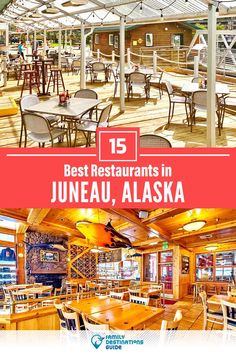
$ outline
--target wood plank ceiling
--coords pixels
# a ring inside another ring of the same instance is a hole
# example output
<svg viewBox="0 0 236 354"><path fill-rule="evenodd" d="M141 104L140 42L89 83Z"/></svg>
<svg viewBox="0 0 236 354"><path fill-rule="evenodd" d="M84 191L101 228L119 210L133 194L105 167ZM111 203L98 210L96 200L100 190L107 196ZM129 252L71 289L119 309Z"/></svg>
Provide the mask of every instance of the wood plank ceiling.
<svg viewBox="0 0 236 354"><path fill-rule="evenodd" d="M145 218L139 218L140 209L31 209L23 208L21 209L0 209L0 232L4 233L8 232L12 234L12 230L1 227L1 220L11 220L19 223L16 232L24 227L34 230L49 233L56 236L62 236L74 241L76 240L82 244L87 244L84 236L79 233L75 226L77 221L88 221L106 224L111 219L113 225L120 233L129 238L133 245L141 249L152 248L165 241L172 243L177 244L189 249L212 243L236 242L236 209L195 209L191 210L185 209L166 209L146 210L149 215ZM196 232L185 232L182 225L194 220L205 220L206 224L203 228Z"/></svg>

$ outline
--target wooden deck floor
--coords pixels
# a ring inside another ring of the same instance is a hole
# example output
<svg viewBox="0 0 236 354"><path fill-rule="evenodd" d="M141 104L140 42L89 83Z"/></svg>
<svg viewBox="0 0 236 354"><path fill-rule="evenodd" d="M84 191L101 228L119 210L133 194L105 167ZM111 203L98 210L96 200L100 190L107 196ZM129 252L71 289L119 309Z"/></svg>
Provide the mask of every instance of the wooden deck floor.
<svg viewBox="0 0 236 354"><path fill-rule="evenodd" d="M160 101L159 96L159 91L154 87L151 88L151 98L147 104L145 98L138 96L126 103L126 112L122 114L119 113L119 98L113 99L114 84L110 81L108 84L100 83L92 84L88 83L88 88L91 88L98 92L99 98L103 101L113 101L112 115L110 121L110 126L115 127L139 127L141 134L152 133L166 137L171 142L173 147L206 147L206 121L201 116L191 134L189 127L182 121L186 118L183 105L176 105L175 115L172 122L169 127L166 127L169 104L167 94L165 94ZM0 147L17 147L19 142L20 122L20 113L14 116L0 117ZM235 112L231 112L226 115L224 126L221 137L218 136L218 130L216 130L217 142L217 147L236 147L236 119ZM11 96L16 99L19 99L21 86L16 87L16 81L12 80L8 82L8 87L3 90L3 95L0 100L4 100L4 97ZM64 73L66 87L72 95L79 88L79 77L75 75ZM190 81L192 77L165 73L163 79L172 81L170 82L181 87L184 81ZM82 135L78 141L78 145L83 145ZM66 146L65 143L55 144L61 147ZM27 146L37 146L29 142Z"/></svg>
<svg viewBox="0 0 236 354"><path fill-rule="evenodd" d="M163 319L170 321L174 319L175 314L176 310L182 310L183 318L179 326L179 330L203 330L203 308L201 303L193 303L191 295L184 298L184 299L177 302L173 305L166 305L165 311L163 316L146 329L153 330L160 330L161 326L161 323ZM222 326L218 324L208 323L208 330L222 330Z"/></svg>

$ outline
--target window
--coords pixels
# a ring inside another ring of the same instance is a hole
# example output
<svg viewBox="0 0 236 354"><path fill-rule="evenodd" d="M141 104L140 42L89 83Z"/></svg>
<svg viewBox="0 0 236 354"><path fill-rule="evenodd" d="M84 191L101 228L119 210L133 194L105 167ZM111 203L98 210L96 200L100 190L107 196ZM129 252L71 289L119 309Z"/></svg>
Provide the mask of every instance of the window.
<svg viewBox="0 0 236 354"><path fill-rule="evenodd" d="M145 254L143 258L144 262L144 273L143 275L144 281L149 281L156 282L157 280L157 254L155 253L151 254Z"/></svg>
<svg viewBox="0 0 236 354"><path fill-rule="evenodd" d="M96 45L99 45L100 43L100 38L99 34L95 34L95 36L94 40Z"/></svg>
<svg viewBox="0 0 236 354"><path fill-rule="evenodd" d="M114 48L117 49L119 48L119 37L120 36L116 35L114 37Z"/></svg>
<svg viewBox="0 0 236 354"><path fill-rule="evenodd" d="M172 46L176 47L180 47L180 46L184 45L184 35L182 34L173 34L172 37Z"/></svg>
<svg viewBox="0 0 236 354"><path fill-rule="evenodd" d="M4 234L0 233L0 241L13 242L14 242L15 238L14 239L14 235L12 235Z"/></svg>
<svg viewBox="0 0 236 354"><path fill-rule="evenodd" d="M113 34L109 34L109 45L112 46L114 45L114 35Z"/></svg>
<svg viewBox="0 0 236 354"><path fill-rule="evenodd" d="M159 281L165 284L165 290L171 292L172 292L173 288L173 252L171 251L163 251L165 252L160 252L159 261Z"/></svg>
<svg viewBox="0 0 236 354"><path fill-rule="evenodd" d="M196 255L196 281L209 281L230 282L235 280L236 264L236 251L228 251L228 252L201 254Z"/></svg>
<svg viewBox="0 0 236 354"><path fill-rule="evenodd" d="M148 47L152 47L153 45L153 33L146 33L145 38L145 46Z"/></svg>
<svg viewBox="0 0 236 354"><path fill-rule="evenodd" d="M1 247L0 245L0 285L16 283L16 257L15 250L14 248L6 247Z"/></svg>

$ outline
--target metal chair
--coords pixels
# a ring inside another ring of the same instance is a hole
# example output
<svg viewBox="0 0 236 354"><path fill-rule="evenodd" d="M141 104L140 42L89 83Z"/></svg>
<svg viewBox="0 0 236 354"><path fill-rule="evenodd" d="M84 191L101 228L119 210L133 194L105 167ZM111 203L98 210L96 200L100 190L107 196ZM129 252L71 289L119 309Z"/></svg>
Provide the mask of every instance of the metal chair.
<svg viewBox="0 0 236 354"><path fill-rule="evenodd" d="M171 144L166 138L152 134L146 134L140 136L140 147L143 148L171 148L172 146Z"/></svg>
<svg viewBox="0 0 236 354"><path fill-rule="evenodd" d="M107 69L104 63L100 62L96 62L91 64L91 81L92 83L98 79L98 75L102 73L104 73L106 83L108 80L109 74Z"/></svg>
<svg viewBox="0 0 236 354"><path fill-rule="evenodd" d="M168 119L168 123L169 125L174 115L175 105L177 104L181 104L185 106L186 115L188 124L189 126L189 117L188 106L190 112L190 105L191 101L190 98L178 92L174 91L174 90L170 82L168 81L166 81L164 85L165 85L166 91L168 95L169 101L169 110Z"/></svg>
<svg viewBox="0 0 236 354"><path fill-rule="evenodd" d="M72 67L71 65L72 70L72 74L76 73L79 74L81 65L81 63L79 59L74 59L72 63Z"/></svg>
<svg viewBox="0 0 236 354"><path fill-rule="evenodd" d="M130 302L133 303L144 305L148 306L149 305L149 301L150 299L148 296L147 298L131 295L130 296Z"/></svg>
<svg viewBox="0 0 236 354"><path fill-rule="evenodd" d="M112 108L112 103L108 103L106 107L101 110L100 116L97 121L96 121L89 119L83 119L83 115L80 121L76 124L75 125L75 139L74 144L76 145L77 134L79 130L83 133L86 139L86 145L87 147L91 145L91 138L92 134L96 134L96 132L97 128L102 127L108 127L109 125L109 120Z"/></svg>
<svg viewBox="0 0 236 354"><path fill-rule="evenodd" d="M130 97L130 94L133 99L133 94L135 89L140 89L144 90L146 97L147 101L150 97L150 78L146 75L142 73L138 72L134 72L129 75L127 85L128 97L128 101Z"/></svg>
<svg viewBox="0 0 236 354"><path fill-rule="evenodd" d="M223 313L220 311L215 311L211 310L208 308L207 299L207 295L205 291L203 291L199 293L200 299L201 297L203 307L204 315L203 330L206 330L207 328L207 323L210 322L210 323L223 324Z"/></svg>
<svg viewBox="0 0 236 354"><path fill-rule="evenodd" d="M19 101L20 106L21 116L21 129L20 136L19 147L21 147L23 134L24 129L23 120L23 113L26 113L26 109L35 105L39 103L40 101L37 95L33 94L31 95L27 95L21 98L20 103ZM59 118L59 117L52 115L45 115L47 114L43 115L48 121L51 126L58 122Z"/></svg>
<svg viewBox="0 0 236 354"><path fill-rule="evenodd" d="M88 89L81 89L77 91L76 91L74 95L74 97L78 98L91 99L98 99L98 95L94 90ZM83 114L83 118L93 119L92 118L93 113L95 110L96 118L97 121L98 113L97 107L94 107L94 108Z"/></svg>
<svg viewBox="0 0 236 354"><path fill-rule="evenodd" d="M202 90L200 90L193 93L192 98L190 114L190 119L191 131L192 133L192 127L194 126L192 125L196 123L196 115L197 111L207 112L207 92ZM222 100L216 95L216 103L215 110L217 117L218 122L217 123L219 131L219 136L221 136L221 129L223 125L223 119L224 105Z"/></svg>
<svg viewBox="0 0 236 354"><path fill-rule="evenodd" d="M24 147L28 146L27 145L27 140L28 136L32 141L39 143L39 147L45 147L45 143L50 142L51 142L51 146L53 147L53 142L55 139L64 137L65 134L67 138L67 145L69 145L68 140L68 134L66 129L54 127L50 126L49 122L48 121L44 116L32 113L23 113L23 121L25 133L25 142Z"/></svg>
<svg viewBox="0 0 236 354"><path fill-rule="evenodd" d="M236 330L236 304L231 302L226 302L228 301L221 300L221 305L223 313L223 330Z"/></svg>
<svg viewBox="0 0 236 354"><path fill-rule="evenodd" d="M181 321L183 317L182 312L181 310L177 310L175 314L174 320L172 321L170 321L162 320L161 329L161 331L166 331L166 330L170 331L177 330Z"/></svg>
<svg viewBox="0 0 236 354"><path fill-rule="evenodd" d="M158 72L152 76L150 80L150 84L152 84L157 85L159 92L160 100L162 97L163 93L162 84L162 80L164 72L163 71L159 71L161 72Z"/></svg>

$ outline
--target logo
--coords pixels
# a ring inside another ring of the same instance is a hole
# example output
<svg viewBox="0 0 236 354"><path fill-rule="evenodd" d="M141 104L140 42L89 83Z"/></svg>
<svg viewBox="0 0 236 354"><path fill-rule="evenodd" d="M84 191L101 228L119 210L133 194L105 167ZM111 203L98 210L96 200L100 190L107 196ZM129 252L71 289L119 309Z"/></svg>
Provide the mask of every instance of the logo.
<svg viewBox="0 0 236 354"><path fill-rule="evenodd" d="M98 349L101 345L103 341L105 338L106 337L103 337L98 334L94 335L91 339L91 342L96 349Z"/></svg>

